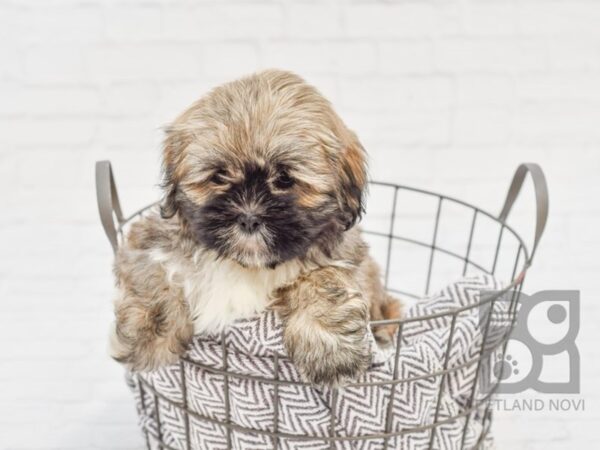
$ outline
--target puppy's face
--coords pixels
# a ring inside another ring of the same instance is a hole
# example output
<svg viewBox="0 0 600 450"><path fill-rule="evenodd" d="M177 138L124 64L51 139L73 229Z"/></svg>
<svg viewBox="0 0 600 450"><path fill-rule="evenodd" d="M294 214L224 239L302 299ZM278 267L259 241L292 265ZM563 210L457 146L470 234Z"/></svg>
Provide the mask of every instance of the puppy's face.
<svg viewBox="0 0 600 450"><path fill-rule="evenodd" d="M280 263L305 256L311 247L316 245L326 250L339 240L341 234L355 223L362 210L362 194L365 184L364 152L353 133L348 130L321 95L297 76L285 72L267 71L217 88L179 117L168 132L164 156L166 195L162 210L165 217L178 213L189 231L198 243L217 252L221 257L230 258L247 267L274 267Z"/></svg>

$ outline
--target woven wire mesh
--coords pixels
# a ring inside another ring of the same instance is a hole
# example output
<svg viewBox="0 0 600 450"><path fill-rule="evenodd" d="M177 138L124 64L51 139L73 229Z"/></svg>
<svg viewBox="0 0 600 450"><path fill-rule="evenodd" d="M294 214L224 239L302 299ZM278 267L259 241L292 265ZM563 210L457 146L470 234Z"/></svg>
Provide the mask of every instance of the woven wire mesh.
<svg viewBox="0 0 600 450"><path fill-rule="evenodd" d="M352 383L348 387L370 386L390 389L390 399L386 412L384 433L355 436L336 436L336 403L338 392L337 387L331 392L330 433L327 437L284 433L279 431L280 415L279 389L282 384L308 385L306 383L281 380L279 370L281 358L275 354L272 377L264 377L238 373L228 368L227 347L223 335L221 368L217 368L183 357L180 362L181 403L164 395L141 373L136 375L142 412L153 417L156 427L142 426L148 449L182 450L164 443L161 426L161 403L165 402L184 416L185 450L194 449L190 435L191 420L206 422L222 428L226 434L227 446L231 449L231 435L236 431L267 436L275 449L279 448L281 440L326 444L336 449L336 443L358 441L376 441L383 444L382 448L387 449L393 437L426 431L430 434L428 449L439 448L435 441L435 429L456 420L464 420L461 446L465 449L467 427L475 414L483 417L480 435L470 448L479 448L487 437L491 423L491 399L503 377L501 372L484 395L476 395L476 386L486 360L495 352L504 360L509 337L516 320L521 289L530 258L527 248L519 234L504 221L485 211L460 200L424 190L387 183L371 182L371 197L376 199L381 211L369 214L363 224L363 234L372 247L379 248L383 279L386 289L400 299L419 298L430 293L436 273L440 272L442 281L474 273L484 273L501 277L506 281L505 288L489 295L481 295L478 302L437 314L400 319L373 321L370 326L396 324L398 328L395 337L393 375L392 380ZM450 332L442 369L424 376L439 379L434 418L433 423L397 430L392 427L393 412L392 405L398 384L414 382L420 377L400 378L398 367L404 327L407 322L434 320L444 318L450 321ZM247 378L273 387L273 431L242 426L232 421L229 388L230 380ZM189 404L187 370L192 365L223 378L224 420L203 416ZM475 308L486 308L488 312L483 321L482 344L477 357L452 368L448 363L458 314ZM470 397L465 407L452 417L440 417L440 406L448 374L472 365L477 367ZM508 323L500 339L488 340L492 316L500 299L508 296L511 302L504 310L504 320ZM458 216L467 217L463 250L456 250L457 244L443 246L441 228L450 224L450 231L457 232ZM402 289L393 282L396 278L403 279L395 266L399 258L408 259L411 272L404 275L412 281L420 278L415 275L420 271L421 288ZM412 196L419 208L428 201L434 205L430 212L421 211L410 217L405 205L400 207L401 197L405 194ZM426 226L421 226L425 220L432 224L429 236L424 238L401 232L403 222L409 222L412 217L421 236ZM151 205L122 221L118 231L121 238L126 225L149 209ZM424 267L416 267L413 253L406 249L417 249L426 256ZM476 238L484 221L488 224L480 244ZM498 275L501 260L505 261L504 274ZM154 403L150 409L146 403L149 399ZM437 265L443 257L446 263Z"/></svg>

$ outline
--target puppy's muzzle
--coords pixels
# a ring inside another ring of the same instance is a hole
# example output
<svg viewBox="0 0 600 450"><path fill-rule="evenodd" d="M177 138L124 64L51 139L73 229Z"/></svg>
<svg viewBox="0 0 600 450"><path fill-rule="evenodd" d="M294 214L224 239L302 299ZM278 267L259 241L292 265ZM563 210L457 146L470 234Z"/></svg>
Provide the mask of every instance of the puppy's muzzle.
<svg viewBox="0 0 600 450"><path fill-rule="evenodd" d="M258 215L251 213L243 213L238 216L237 220L238 224L243 231L249 234L255 233L259 228L262 223L261 219Z"/></svg>

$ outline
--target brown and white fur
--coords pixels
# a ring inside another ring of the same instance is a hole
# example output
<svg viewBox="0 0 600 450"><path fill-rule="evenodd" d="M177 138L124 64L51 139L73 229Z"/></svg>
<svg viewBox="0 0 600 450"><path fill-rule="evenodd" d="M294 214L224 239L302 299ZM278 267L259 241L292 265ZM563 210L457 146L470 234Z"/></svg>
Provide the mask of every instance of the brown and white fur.
<svg viewBox="0 0 600 450"><path fill-rule="evenodd" d="M134 370L148 370L177 361L194 334L221 330L234 320L249 317L273 307L283 320L285 348L304 378L313 383L338 384L360 375L371 361L366 337L368 320L400 317L401 305L383 290L377 268L355 224L362 212L367 176L364 150L356 137L345 125L318 91L292 73L270 70L217 87L188 109L168 128L163 157L165 197L160 207L133 224L117 254L115 265L118 293L115 306L116 322L111 342L113 356ZM383 327L375 332L380 341L388 341L395 327Z"/></svg>

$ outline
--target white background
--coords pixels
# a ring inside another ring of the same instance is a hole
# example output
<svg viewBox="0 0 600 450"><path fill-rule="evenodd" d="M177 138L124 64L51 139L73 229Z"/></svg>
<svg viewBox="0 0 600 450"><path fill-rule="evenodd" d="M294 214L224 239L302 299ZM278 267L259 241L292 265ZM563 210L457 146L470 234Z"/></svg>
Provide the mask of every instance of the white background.
<svg viewBox="0 0 600 450"><path fill-rule="evenodd" d="M259 68L276 67L297 71L321 89L360 137L370 154L372 177L440 191L498 212L513 169L522 161L538 161L546 171L551 192L551 217L524 291L531 293L544 289L581 289L582 321L578 342L581 355L583 412L500 412L494 430L500 449L599 448L600 309L599 304L600 176L600 2L590 0L374 1L200 1L0 0L0 449L133 449L141 446L133 405L120 368L105 355L106 334L111 316L111 252L97 219L93 182L93 161L112 159L125 210L129 212L157 198L161 128L210 87ZM513 217L528 238L533 224L533 193L525 190Z"/></svg>

